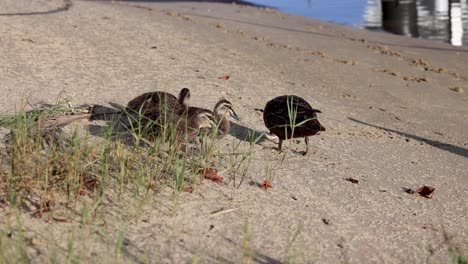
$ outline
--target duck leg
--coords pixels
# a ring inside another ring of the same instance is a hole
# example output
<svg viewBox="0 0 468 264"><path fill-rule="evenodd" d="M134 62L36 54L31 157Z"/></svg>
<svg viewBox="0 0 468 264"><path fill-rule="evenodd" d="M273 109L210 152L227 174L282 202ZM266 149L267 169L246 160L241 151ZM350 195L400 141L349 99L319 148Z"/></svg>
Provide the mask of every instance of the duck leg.
<svg viewBox="0 0 468 264"><path fill-rule="evenodd" d="M278 150L280 152L282 152L282 146L283 140L281 139L279 139Z"/></svg>
<svg viewBox="0 0 468 264"><path fill-rule="evenodd" d="M309 139L310 138L306 136L305 139L306 149L304 153L303 154L304 157L308 152L309 145L308 147Z"/></svg>

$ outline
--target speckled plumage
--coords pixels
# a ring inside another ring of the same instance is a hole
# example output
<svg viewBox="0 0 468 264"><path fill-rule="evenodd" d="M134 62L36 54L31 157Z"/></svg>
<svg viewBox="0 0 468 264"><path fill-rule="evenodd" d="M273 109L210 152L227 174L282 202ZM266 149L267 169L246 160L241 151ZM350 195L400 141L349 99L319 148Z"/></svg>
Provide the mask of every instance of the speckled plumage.
<svg viewBox="0 0 468 264"><path fill-rule="evenodd" d="M210 110L204 109L200 109L195 111L189 112L188 115L183 117L177 121L177 136L181 141L184 138L189 142L197 138L199 131L204 129L211 130L216 124L216 120L213 114Z"/></svg>
<svg viewBox="0 0 468 264"><path fill-rule="evenodd" d="M216 119L216 123L218 126L218 139L224 136L230 132L231 128L230 122L227 120L226 116L228 115L238 120L240 119L232 107L232 103L225 99L221 99L221 100L217 102L212 112L207 109L196 107L189 107L188 111L189 115L192 113L201 109L209 111L214 114ZM206 134L211 134L212 131L204 130L203 132Z"/></svg>
<svg viewBox="0 0 468 264"><path fill-rule="evenodd" d="M140 117L139 120L141 127L146 127L147 133L149 138L159 137L163 134L174 134L179 138L183 138L185 133L189 141L194 138L193 134L197 134L199 129L207 125L199 123L204 120L198 115L203 114L208 115L214 120L212 113L208 112L195 112L188 116L188 103L190 96L190 92L188 88L183 88L177 97L169 93L160 91L145 93L131 100L127 105L127 111L131 113L138 113Z"/></svg>
<svg viewBox="0 0 468 264"><path fill-rule="evenodd" d="M178 97L166 92L161 91L151 92L145 93L137 97L130 101L127 105L127 110L131 111L136 112L153 120L156 120L160 114L165 113L171 114L182 115L188 108L188 103L190 96L190 92L188 88L183 88L179 93Z"/></svg>

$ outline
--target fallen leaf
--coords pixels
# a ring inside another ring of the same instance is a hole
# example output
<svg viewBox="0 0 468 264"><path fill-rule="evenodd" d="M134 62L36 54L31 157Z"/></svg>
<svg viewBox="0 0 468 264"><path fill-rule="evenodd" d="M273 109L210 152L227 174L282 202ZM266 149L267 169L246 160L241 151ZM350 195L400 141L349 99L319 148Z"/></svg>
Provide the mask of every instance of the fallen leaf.
<svg viewBox="0 0 468 264"><path fill-rule="evenodd" d="M260 184L260 188L264 190L268 190L268 189L272 188L272 183L269 181L262 181L261 186Z"/></svg>
<svg viewBox="0 0 468 264"><path fill-rule="evenodd" d="M424 185L416 190L415 192L422 196L423 196L429 199L432 199L434 194L435 188L434 188L430 186L426 186Z"/></svg>
<svg viewBox="0 0 468 264"><path fill-rule="evenodd" d="M61 217L52 217L53 220L59 222L64 222L62 223L70 222L70 219L65 218Z"/></svg>
<svg viewBox="0 0 468 264"><path fill-rule="evenodd" d="M353 178L345 178L345 180L355 184L358 184L359 182L359 181Z"/></svg>
<svg viewBox="0 0 468 264"><path fill-rule="evenodd" d="M223 177L217 174L217 173L214 169L210 168L206 169L204 169L200 170L200 174L202 174L205 178L217 183L222 183L223 179Z"/></svg>
<svg viewBox="0 0 468 264"><path fill-rule="evenodd" d="M186 186L183 188L183 192L185 192L192 193L193 191L193 187L191 186Z"/></svg>
<svg viewBox="0 0 468 264"><path fill-rule="evenodd" d="M218 79L223 80L227 80L231 77L229 75L225 75L225 76L218 77Z"/></svg>

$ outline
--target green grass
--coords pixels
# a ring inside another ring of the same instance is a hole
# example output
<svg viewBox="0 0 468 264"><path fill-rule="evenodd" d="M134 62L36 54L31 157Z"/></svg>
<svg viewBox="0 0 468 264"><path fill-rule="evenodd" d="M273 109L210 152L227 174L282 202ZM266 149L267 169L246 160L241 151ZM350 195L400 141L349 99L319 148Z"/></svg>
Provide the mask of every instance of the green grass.
<svg viewBox="0 0 468 264"><path fill-rule="evenodd" d="M104 240L115 245L114 255L117 260L122 257L122 241L125 230L115 230L119 236L111 235L96 226L102 223L106 212L102 206L104 199L115 198L117 204L132 205L126 208L124 215L134 220L139 218L144 209L151 202L153 195L166 187L171 187L174 195L174 204L178 204L178 197L186 185L196 187L204 178L199 172L207 168L220 169L223 157L242 157L236 163L236 171L241 171L242 178L246 177L255 138L240 154L225 153L219 156L216 144L216 133L202 136L198 145L192 146L177 134L177 123L157 124L139 114L133 115L123 112L101 129L101 134L96 137L90 136L82 125L68 125L63 128L57 120L63 121L85 112L84 108L75 108L63 104L44 107L32 111L0 116L0 125L11 130L5 142L0 143L2 155L7 158L0 165L0 201L5 201L12 211L18 209L20 214L27 214L50 222L56 211L72 220L82 228L87 227L102 235ZM49 263L78 263L88 261L86 257L81 256L83 249L89 247L84 240L77 239L77 235L86 237L84 228L71 234L66 245L47 246L51 251ZM26 248L31 246L20 233L15 238L16 244L12 245L4 232L0 234L0 259L7 259L13 262L28 262L29 257ZM159 137L152 134L154 126L158 126L161 130ZM13 224L17 230L22 230L20 217ZM124 131L120 131L123 122L128 128ZM129 223L123 217L117 221ZM243 147L239 145L233 150L238 151ZM232 171L227 169L223 171L228 174ZM227 167L235 165L228 163Z"/></svg>
<svg viewBox="0 0 468 264"><path fill-rule="evenodd" d="M252 239L252 226L246 221L244 225L243 235L242 250L243 256L242 263L245 264L249 264L253 262L253 255L254 253L251 245Z"/></svg>
<svg viewBox="0 0 468 264"><path fill-rule="evenodd" d="M80 126L69 125L64 129L49 123L52 117L66 117L83 110L66 106L52 106L40 110L0 116L0 125L12 130L0 153L5 158L0 165L0 201L5 201L14 215L10 221L6 216L0 227L0 263L28 263L34 256L29 249L37 247L34 243L45 243L39 247L49 250L42 260L51 263L87 263L102 259L110 263L131 259L131 253L126 249L125 242L131 224L139 220L145 207L154 203L154 194L167 187L172 188L174 203L171 213L176 214L181 193L185 186L195 186L201 183L204 177L198 171L208 168L224 169L218 173L228 176L227 187L238 188L248 179L255 145L263 135L258 136L250 135L246 142L238 141L219 151L216 143L216 133L203 136L194 152L182 147L177 141L176 129L170 125L162 127L162 137L152 137L152 127L157 125L139 115L124 115L111 122L98 137L92 137ZM67 235L58 237L41 233L39 242L31 241L30 228L24 226L22 216L28 215L54 223L56 213L64 218L69 226ZM286 263L304 263L299 240L302 228L298 227L285 242L282 260ZM243 263L252 263L255 255L252 245L253 233L251 224L245 223L241 245ZM265 164L265 179L272 181L283 164L286 156L286 151L279 164ZM467 264L467 256L449 247L449 257L452 264ZM96 239L108 245L108 252L102 252L96 256L89 255ZM105 205L105 200L112 200L120 215L109 218ZM114 128L126 117L129 130L121 132ZM291 108L291 121L293 128L302 124L295 124L297 109ZM120 224L118 228L109 230L106 225L110 220ZM192 262L197 263L201 257L197 252ZM145 251L143 255L151 252Z"/></svg>
<svg viewBox="0 0 468 264"><path fill-rule="evenodd" d="M132 120L129 132L134 141L134 146L129 146L120 141L115 139L111 126L106 129L100 139L92 139L86 135L81 137L82 132L77 128L66 134L58 127L45 131L42 124L47 122L47 118L58 113L50 110L4 116L0 117L0 124L8 127L11 131L9 141L6 147L8 164L2 167L1 175L2 181L0 197L6 197L10 205L18 205L28 192L37 192L43 198L50 192L61 192L67 196L67 205L74 201L78 196L87 191L94 191L95 187L99 187L100 194L107 188L116 188L120 195L129 182L136 183L137 193L141 194L159 184L172 182L173 189L179 192L186 177L186 168L190 167L188 158L180 153L179 144L176 140L175 129L169 125L164 127L161 138L156 138L148 148L140 147L140 142L146 137L154 124L137 120ZM208 160L213 152L213 146L202 152L201 158L196 161L201 164L203 159ZM159 157L164 152L164 158Z"/></svg>
<svg viewBox="0 0 468 264"><path fill-rule="evenodd" d="M450 258L451 264L468 264L468 255L460 255L455 252L451 251L450 254Z"/></svg>

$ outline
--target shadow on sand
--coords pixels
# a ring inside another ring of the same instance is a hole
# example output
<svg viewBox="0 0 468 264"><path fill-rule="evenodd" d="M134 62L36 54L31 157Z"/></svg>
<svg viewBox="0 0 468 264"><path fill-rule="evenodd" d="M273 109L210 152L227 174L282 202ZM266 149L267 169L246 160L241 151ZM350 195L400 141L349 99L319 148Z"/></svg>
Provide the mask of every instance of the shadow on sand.
<svg viewBox="0 0 468 264"><path fill-rule="evenodd" d="M451 144L443 143L439 141L429 139L414 135L403 132L396 130L375 125L371 124L349 117L348 118L348 119L354 122L364 125L380 129L385 131L394 133L420 142L424 142L432 146L451 153L462 156L463 157L468 158L468 149L457 146Z"/></svg>
<svg viewBox="0 0 468 264"><path fill-rule="evenodd" d="M235 122L230 122L231 126L231 130L229 134L234 137L241 141L250 142L256 141L256 144L258 144L266 141L267 139L265 135L265 132L260 132L249 128L240 124L234 123Z"/></svg>
<svg viewBox="0 0 468 264"><path fill-rule="evenodd" d="M132 135L131 130L131 124L133 119L134 121L136 117L130 114L125 112L125 107L114 103L109 103L112 107L101 105L95 105L93 109L93 115L91 119L96 124L89 125L88 128L89 133L94 136L110 139L112 141L119 141L129 146L134 147L136 144L135 139ZM144 146L145 142L140 140L139 145Z"/></svg>

